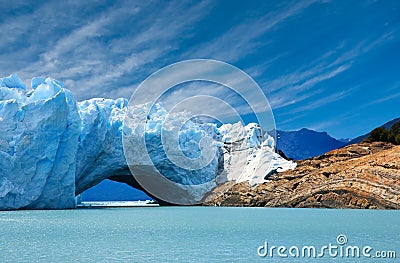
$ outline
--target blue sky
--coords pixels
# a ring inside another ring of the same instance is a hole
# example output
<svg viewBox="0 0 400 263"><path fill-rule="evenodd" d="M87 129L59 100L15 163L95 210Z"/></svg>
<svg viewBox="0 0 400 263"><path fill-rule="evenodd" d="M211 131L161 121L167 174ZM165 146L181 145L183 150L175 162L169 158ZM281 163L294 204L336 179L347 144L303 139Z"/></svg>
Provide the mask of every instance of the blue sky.
<svg viewBox="0 0 400 263"><path fill-rule="evenodd" d="M400 116L400 1L395 1L168 1L15 1L11 3L0 0L0 76L6 76L16 72L27 84L33 76L49 76L64 82L79 100L95 97L129 98L134 88L154 71L172 63L188 59L200 58L220 60L241 68L254 78L267 95L274 112L278 130L295 130L304 127L327 132L336 138L355 137L387 121Z"/></svg>

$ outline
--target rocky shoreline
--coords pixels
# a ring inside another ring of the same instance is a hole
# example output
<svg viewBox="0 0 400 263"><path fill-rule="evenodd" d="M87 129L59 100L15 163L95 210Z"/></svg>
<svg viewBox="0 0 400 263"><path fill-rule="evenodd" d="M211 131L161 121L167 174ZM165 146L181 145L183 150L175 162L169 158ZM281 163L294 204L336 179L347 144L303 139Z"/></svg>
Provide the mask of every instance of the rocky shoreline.
<svg viewBox="0 0 400 263"><path fill-rule="evenodd" d="M307 160L299 161L296 169L273 175L265 183L252 187L246 182L236 183L228 182L215 188L212 193L205 198L205 205L212 206L239 206L272 207L319 208L348 208L371 209L400 209L400 147L389 143L374 142L372 143L362 143L350 145Z"/></svg>

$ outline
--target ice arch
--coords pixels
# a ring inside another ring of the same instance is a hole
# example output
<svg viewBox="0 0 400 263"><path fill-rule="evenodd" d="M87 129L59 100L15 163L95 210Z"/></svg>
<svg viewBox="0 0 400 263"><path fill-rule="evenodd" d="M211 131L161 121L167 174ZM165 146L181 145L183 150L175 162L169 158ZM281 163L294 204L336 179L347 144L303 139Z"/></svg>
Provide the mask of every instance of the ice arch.
<svg viewBox="0 0 400 263"><path fill-rule="evenodd" d="M0 210L9 209L53 209L72 208L76 206L76 195L108 178L117 181L126 183L140 190L144 190L131 175L125 161L122 144L123 121L128 103L126 99L110 99L96 98L80 102L76 102L70 91L64 88L62 83L50 78L34 78L29 91L16 74L9 77L0 79ZM296 165L279 157L274 151L275 141L255 124L226 124L218 128L208 125L204 126L195 124L187 126L186 135L209 132L221 150L206 171L206 176L211 176L215 185L227 180L248 181L252 184L261 183L270 170L282 167L282 170L292 168ZM180 169L171 168L164 160L163 154L157 145L150 145L154 163L162 168L168 178L179 180L196 180L196 176L189 177ZM185 145L185 150L191 153L200 150L189 141ZM162 107L158 107L155 116L164 115ZM153 129L149 137L155 136L159 130ZM191 140L191 136L186 136L187 140ZM157 127L158 123L152 123Z"/></svg>

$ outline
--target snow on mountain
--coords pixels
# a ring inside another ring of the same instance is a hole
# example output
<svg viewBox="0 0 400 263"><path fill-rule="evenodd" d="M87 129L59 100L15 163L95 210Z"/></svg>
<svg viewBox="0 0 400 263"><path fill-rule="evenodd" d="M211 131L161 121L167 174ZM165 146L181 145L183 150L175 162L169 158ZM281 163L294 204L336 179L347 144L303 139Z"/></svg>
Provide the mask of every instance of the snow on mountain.
<svg viewBox="0 0 400 263"><path fill-rule="evenodd" d="M274 171L281 171L294 168L295 163L283 159L274 152L275 143L272 137L263 132L257 124L226 124L218 128L212 124L206 123L188 122L178 131L179 147L187 157L196 158L203 152L213 152L216 146L217 152L203 170L192 170L183 168L167 158L163 149L172 149L172 156L179 156L179 152L160 136L160 128L164 123L166 112L161 105L157 105L149 116L133 130L123 125L128 103L126 99L93 99L77 103L68 89L63 88L63 84L50 78L34 78L29 91L16 74L0 80L0 209L55 209L76 207L75 196L87 189L114 175L131 176L124 155L122 143L122 132L138 142L144 139L152 164L166 177L183 186L208 182L207 187L193 194L199 200L210 187L227 180L248 181L253 185L264 181L265 176ZM141 144L131 143L128 148L129 154L136 154L134 160L140 165L148 160L138 153L142 152ZM180 123L183 112L173 116L167 136L172 136L176 130L175 122ZM194 165L190 161L182 165ZM213 140L202 140L205 136ZM146 127L145 132L141 132L142 127ZM139 110L144 111L145 104ZM198 157L199 162L205 161Z"/></svg>

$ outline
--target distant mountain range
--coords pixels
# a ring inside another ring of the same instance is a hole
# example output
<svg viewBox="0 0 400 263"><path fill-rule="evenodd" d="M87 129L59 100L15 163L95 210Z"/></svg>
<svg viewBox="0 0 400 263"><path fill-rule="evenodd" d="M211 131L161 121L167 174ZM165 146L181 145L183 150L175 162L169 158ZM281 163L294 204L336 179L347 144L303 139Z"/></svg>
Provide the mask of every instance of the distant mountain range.
<svg viewBox="0 0 400 263"><path fill-rule="evenodd" d="M121 201L144 200L152 200L152 198L148 197L145 193L130 186L124 183L117 182L110 180L106 179L97 185L87 190L81 194L81 201Z"/></svg>
<svg viewBox="0 0 400 263"><path fill-rule="evenodd" d="M282 151L287 157L296 160L301 160L313 157L318 156L331 150L339 148L347 144L349 140L338 140L330 136L325 132L319 132L304 128L297 131L277 131L277 149Z"/></svg>
<svg viewBox="0 0 400 263"><path fill-rule="evenodd" d="M330 136L325 132L319 132L304 128L297 131L277 131L277 149L282 151L286 156L295 160L302 160L320 155L329 151L340 148L347 145L358 143L369 137L370 133L365 134L352 139L336 139ZM397 122L400 122L400 118L396 118L380 126L388 130Z"/></svg>

